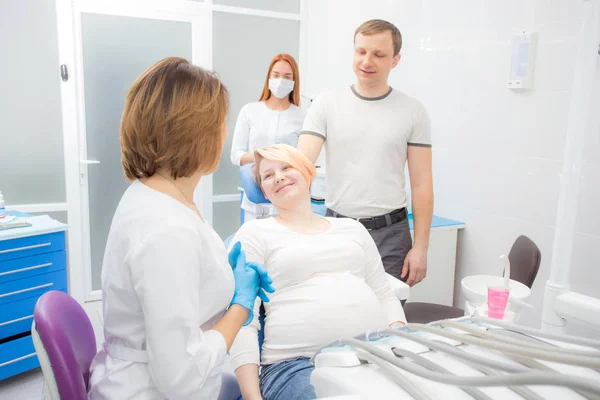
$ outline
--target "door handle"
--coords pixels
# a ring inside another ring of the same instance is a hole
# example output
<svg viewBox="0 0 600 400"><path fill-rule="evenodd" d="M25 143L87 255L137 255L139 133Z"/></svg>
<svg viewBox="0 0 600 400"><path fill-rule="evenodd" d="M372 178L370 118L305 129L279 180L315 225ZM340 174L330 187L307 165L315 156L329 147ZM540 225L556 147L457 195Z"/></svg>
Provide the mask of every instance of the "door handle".
<svg viewBox="0 0 600 400"><path fill-rule="evenodd" d="M85 166L95 164L100 164L100 161L96 160L91 160L83 159L79 161L81 166L79 173L80 185L83 185L85 182L86 168L82 167Z"/></svg>

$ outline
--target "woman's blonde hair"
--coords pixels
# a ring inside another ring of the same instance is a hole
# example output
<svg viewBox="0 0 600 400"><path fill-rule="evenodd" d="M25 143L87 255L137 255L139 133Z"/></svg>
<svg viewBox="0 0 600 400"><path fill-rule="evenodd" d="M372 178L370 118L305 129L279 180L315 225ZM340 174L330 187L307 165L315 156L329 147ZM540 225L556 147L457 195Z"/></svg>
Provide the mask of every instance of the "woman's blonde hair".
<svg viewBox="0 0 600 400"><path fill-rule="evenodd" d="M294 83L294 88L288 96L290 102L296 106L300 106L300 80L299 69L297 63L293 57L288 54L277 54L272 60L270 64L259 101L264 101L270 98L271 94L269 87L269 79L273 68L275 64L279 61L285 61L291 66Z"/></svg>
<svg viewBox="0 0 600 400"><path fill-rule="evenodd" d="M284 162L300 172L306 180L309 187L316 175L316 169L313 163L302 153L291 145L285 144L276 144L255 149L254 152L255 163L253 168L254 178L261 189L262 179L260 175L260 164L263 159Z"/></svg>
<svg viewBox="0 0 600 400"><path fill-rule="evenodd" d="M133 84L127 96L122 116L120 130L121 158L125 176L129 180L150 177L163 168L169 171L173 178L188 177L199 171L205 174L213 172L218 166L224 143L223 128L229 105L228 91L216 75L190 63L183 58L169 57L157 62L141 74Z"/></svg>

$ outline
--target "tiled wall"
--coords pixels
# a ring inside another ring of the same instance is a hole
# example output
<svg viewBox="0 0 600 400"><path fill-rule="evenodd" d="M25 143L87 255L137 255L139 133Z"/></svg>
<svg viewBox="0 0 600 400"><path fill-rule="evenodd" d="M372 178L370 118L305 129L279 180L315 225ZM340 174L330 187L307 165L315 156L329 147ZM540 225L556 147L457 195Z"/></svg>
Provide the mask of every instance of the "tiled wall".
<svg viewBox="0 0 600 400"><path fill-rule="evenodd" d="M459 236L455 303L461 307L460 280L465 276L476 274L502 274L498 256L507 252L518 235L525 234L537 243L542 252L542 262L530 301L536 309L525 313L523 321L539 327L544 286L549 275L560 181L565 144L577 35L582 21L583 1L574 0L497 0L491 1L401 0L314 0L309 2L308 70L304 72L308 79L308 94L314 95L324 90L350 85L354 80L351 64L354 30L361 22L373 18L383 18L395 23L403 34L402 60L389 78L392 86L418 98L424 103L432 118L434 168L435 214L467 222L467 228ZM583 293L600 297L600 292L594 284L600 280L600 167L599 117L595 115L589 137L578 212L578 232L574 248L572 286ZM512 35L522 30L534 31L539 33L533 90L518 93L507 89ZM600 71L595 83L594 110L600 110Z"/></svg>

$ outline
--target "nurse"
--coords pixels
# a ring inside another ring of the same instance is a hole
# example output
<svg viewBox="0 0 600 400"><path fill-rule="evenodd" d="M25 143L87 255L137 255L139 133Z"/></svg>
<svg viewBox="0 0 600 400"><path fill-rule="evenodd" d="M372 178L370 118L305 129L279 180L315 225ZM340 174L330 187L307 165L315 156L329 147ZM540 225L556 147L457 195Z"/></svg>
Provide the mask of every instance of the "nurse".
<svg viewBox="0 0 600 400"><path fill-rule="evenodd" d="M253 319L252 309L257 295L266 299L265 291L272 292L271 281L261 265L246 262L238 244L228 257L223 243L195 206L192 194L202 176L213 173L217 169L226 135L225 119L228 109L228 91L214 75L180 58L165 58L147 69L134 83L126 99L120 127L121 156L125 177L132 182L120 201L112 221L103 261L102 282L105 343L92 362L89 393L89 399L216 399L219 395L225 356L240 328Z"/></svg>
<svg viewBox="0 0 600 400"><path fill-rule="evenodd" d="M273 144L284 143L296 147L306 113L304 109L300 108L300 78L297 64L294 58L288 54L278 54L271 61L259 101L247 104L241 109L236 123L231 150L231 163L240 166L254 162L253 149Z"/></svg>

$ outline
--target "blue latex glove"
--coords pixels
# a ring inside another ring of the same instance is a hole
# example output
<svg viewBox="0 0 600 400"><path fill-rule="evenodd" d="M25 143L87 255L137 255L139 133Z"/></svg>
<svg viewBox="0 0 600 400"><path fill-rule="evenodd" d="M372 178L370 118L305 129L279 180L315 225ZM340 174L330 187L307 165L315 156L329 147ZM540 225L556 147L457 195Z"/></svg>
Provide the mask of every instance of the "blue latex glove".
<svg viewBox="0 0 600 400"><path fill-rule="evenodd" d="M265 292L273 293L275 290L272 285L272 281L265 267L261 263L255 262L247 262L246 260L244 251L242 250L240 242L236 242L229 253L228 260L231 267L234 271L238 264L254 269L258 273L260 281L260 289L257 295L265 302L269 302L269 299ZM243 256L243 260L238 259Z"/></svg>
<svg viewBox="0 0 600 400"><path fill-rule="evenodd" d="M253 311L256 298L258 296L265 302L270 302L265 292L273 293L275 290L272 286L272 280L268 275L266 269L262 264L254 262L247 262L245 254L241 248L241 243L236 241L229 255L229 262L232 267L235 281L235 289L233 298L230 304L237 304L249 310L249 317L244 326L249 324L253 318Z"/></svg>

